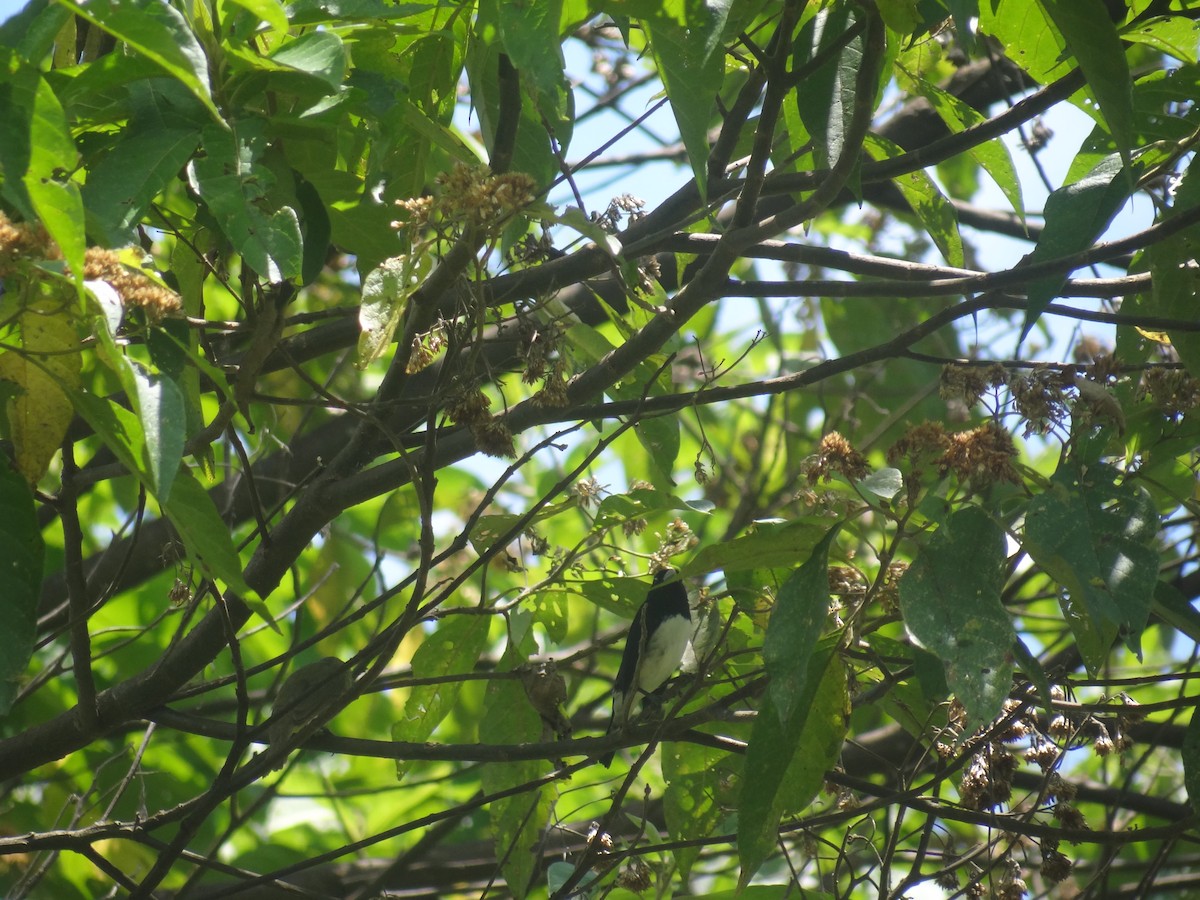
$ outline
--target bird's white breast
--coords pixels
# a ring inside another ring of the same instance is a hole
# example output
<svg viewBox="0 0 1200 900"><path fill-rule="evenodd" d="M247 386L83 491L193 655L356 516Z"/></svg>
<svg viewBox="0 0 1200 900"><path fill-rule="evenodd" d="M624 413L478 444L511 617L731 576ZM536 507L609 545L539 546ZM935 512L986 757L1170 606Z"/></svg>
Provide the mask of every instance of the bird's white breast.
<svg viewBox="0 0 1200 900"><path fill-rule="evenodd" d="M680 616L675 616L661 623L647 643L638 670L638 688L644 692L652 692L662 685L674 672L679 665L692 633L692 625L690 621Z"/></svg>

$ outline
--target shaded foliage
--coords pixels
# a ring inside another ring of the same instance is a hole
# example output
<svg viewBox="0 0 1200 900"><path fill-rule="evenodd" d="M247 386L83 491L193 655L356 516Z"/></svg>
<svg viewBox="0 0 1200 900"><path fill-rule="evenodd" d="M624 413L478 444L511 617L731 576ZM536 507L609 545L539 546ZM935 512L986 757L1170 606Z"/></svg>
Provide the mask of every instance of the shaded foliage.
<svg viewBox="0 0 1200 900"><path fill-rule="evenodd" d="M425 3L244 0L34 2L0 27L0 375L4 437L0 668L0 880L6 896L625 896L640 893L902 897L927 887L955 896L1124 895L1195 886L1191 806L1200 767L1192 685L1197 655L1196 479L1200 362L1197 332L1197 14L1179 1L1023 0ZM621 637L657 570L670 564L690 585L695 634L680 677L626 727L604 734ZM1077 151L1051 132L1070 108L1090 123ZM1131 232L1130 205L1149 221Z"/></svg>

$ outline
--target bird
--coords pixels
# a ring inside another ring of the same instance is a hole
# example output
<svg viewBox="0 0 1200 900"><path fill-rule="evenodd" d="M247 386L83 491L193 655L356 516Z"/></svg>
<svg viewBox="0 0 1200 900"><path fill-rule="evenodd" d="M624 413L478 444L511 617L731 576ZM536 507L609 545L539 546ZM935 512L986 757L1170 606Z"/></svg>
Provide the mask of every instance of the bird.
<svg viewBox="0 0 1200 900"><path fill-rule="evenodd" d="M612 713L607 734L619 729L627 722L638 695L656 691L677 669L692 635L692 624L686 588L678 578L676 570L665 568L656 574L646 599L636 613L627 636L620 666L614 683L612 695ZM610 752L599 759L606 768L610 765L614 754Z"/></svg>
<svg viewBox="0 0 1200 900"><path fill-rule="evenodd" d="M336 657L324 657L294 671L284 681L277 693L272 706L272 716L267 724L268 740L272 746L284 744L321 714L327 713L337 698L350 692L353 687L352 670ZM286 760L286 754L277 763L276 768L281 767Z"/></svg>

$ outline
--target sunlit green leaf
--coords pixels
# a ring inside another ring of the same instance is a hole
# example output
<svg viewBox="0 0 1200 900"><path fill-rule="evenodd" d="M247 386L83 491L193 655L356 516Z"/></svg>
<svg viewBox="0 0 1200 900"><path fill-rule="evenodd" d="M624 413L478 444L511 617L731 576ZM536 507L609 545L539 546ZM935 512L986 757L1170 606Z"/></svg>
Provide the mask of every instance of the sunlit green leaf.
<svg viewBox="0 0 1200 900"><path fill-rule="evenodd" d="M431 682L413 686L403 711L392 725L392 740L404 742L422 742L428 739L447 715L454 709L463 682L455 679L437 680L446 676L465 674L473 670L487 642L490 620L487 616L462 615L447 618L424 640L411 660L414 677ZM402 779L412 766L412 760L397 759L397 778Z"/></svg>

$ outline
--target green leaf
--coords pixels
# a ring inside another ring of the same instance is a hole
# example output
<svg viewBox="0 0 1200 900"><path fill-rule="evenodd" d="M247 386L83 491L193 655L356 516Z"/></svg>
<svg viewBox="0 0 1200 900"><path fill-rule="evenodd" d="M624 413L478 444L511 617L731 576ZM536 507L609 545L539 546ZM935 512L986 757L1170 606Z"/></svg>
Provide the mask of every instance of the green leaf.
<svg viewBox="0 0 1200 900"><path fill-rule="evenodd" d="M1154 544L1158 530L1158 516L1152 500L1142 488L1129 483L1118 483L1119 473L1105 464L1082 465L1068 457L1051 478L1051 488L1033 499L1026 515L1024 548L1067 592L1061 603L1064 615L1074 633L1085 665L1093 674L1103 664L1114 640L1119 637L1140 657L1140 636L1147 623L1158 577L1159 555Z"/></svg>
<svg viewBox="0 0 1200 900"><path fill-rule="evenodd" d="M534 593L530 598L534 621L542 626L550 640L555 644L560 644L566 640L568 635L569 613L571 592L558 590L545 590Z"/></svg>
<svg viewBox="0 0 1200 900"><path fill-rule="evenodd" d="M639 420L633 429L638 440L650 456L664 484L674 485L672 474L681 444L679 418L677 414L647 417ZM659 483L659 478L655 477L655 482Z"/></svg>
<svg viewBox="0 0 1200 900"><path fill-rule="evenodd" d="M1181 749L1181 758L1183 766L1183 778L1189 801L1195 813L1200 813L1200 706L1194 705L1183 739Z"/></svg>
<svg viewBox="0 0 1200 900"><path fill-rule="evenodd" d="M165 2L138 2L134 0L90 0L84 3L61 0L81 17L94 24L153 61L187 88L209 111L218 123L224 120L213 102L208 74L208 59L182 14Z"/></svg>
<svg viewBox="0 0 1200 900"><path fill-rule="evenodd" d="M289 26L287 14L280 0L232 0L230 1L241 7L268 24L274 32L286 32Z"/></svg>
<svg viewBox="0 0 1200 900"><path fill-rule="evenodd" d="M979 507L967 507L952 514L931 537L900 582L900 606L906 627L915 640L943 661L948 685L962 703L974 726L990 721L999 713L1011 687L1015 630L1000 598L1006 575L1006 544L1004 531Z"/></svg>
<svg viewBox="0 0 1200 900"><path fill-rule="evenodd" d="M549 801L545 788L537 788L493 803L490 807L491 819L496 845L496 855L510 891L518 898L524 897L539 869L540 857L535 853L549 812ZM519 678L490 679L485 696L485 711L480 727L480 741L490 744L516 744L539 741L542 727L540 716L529 702ZM519 786L546 773L550 769L547 761L532 760L523 762L487 764L482 768L481 779L484 792L492 793ZM503 671L512 671L522 660L510 649L500 663Z"/></svg>
<svg viewBox="0 0 1200 900"><path fill-rule="evenodd" d="M96 316L94 331L100 358L117 374L134 410L138 426L127 425L126 430L137 435L137 451L131 442L128 450L137 457L130 470L138 475L161 504L168 500L173 482L181 463L187 430L187 421L183 391L176 379L160 374L149 373L116 346L112 315ZM116 293L106 282L88 282L92 293L103 309L113 306L105 298ZM164 329L158 328L155 339L158 355L165 355L164 345L177 347ZM124 412L123 408L114 406L114 411ZM182 368L182 360L177 360L177 365Z"/></svg>
<svg viewBox="0 0 1200 900"><path fill-rule="evenodd" d="M1009 202L1015 212L1024 223L1025 211L1020 182L1010 152L1001 139L993 138L968 150L969 156L988 173ZM925 98L952 132L958 133L986 121L986 117L961 99L920 77L909 73L918 93Z"/></svg>
<svg viewBox="0 0 1200 900"><path fill-rule="evenodd" d="M149 475L152 483L152 490L161 503L169 499L176 475L180 469L185 444L186 418L183 392L175 381L164 376L145 373L135 366L133 373L135 388L133 396L144 433Z"/></svg>
<svg viewBox="0 0 1200 900"><path fill-rule="evenodd" d="M156 197L174 181L200 142L202 125L186 116L172 101L169 93L155 89L165 79L148 79L129 89L134 97L134 112L119 139L90 169L82 193L90 230L108 246L120 246L130 242L133 230Z"/></svg>
<svg viewBox="0 0 1200 900"><path fill-rule="evenodd" d="M405 313L409 297L420 285L432 267L431 254L420 252L415 254L402 254L388 259L368 274L363 283L362 298L359 314L360 332L356 365L361 369L382 356L392 341Z"/></svg>
<svg viewBox="0 0 1200 900"><path fill-rule="evenodd" d="M843 150L846 132L852 121L855 102L857 74L862 65L863 41L861 34L831 55L814 71L806 73L803 88L794 92L797 109L804 126L815 140L814 155L819 166L829 168L837 161ZM794 49L793 69L800 69L821 54L827 54L853 24L849 4L839 4L822 9L803 27Z"/></svg>
<svg viewBox="0 0 1200 900"><path fill-rule="evenodd" d="M460 615L441 620L436 629L426 637L411 659L414 678L435 679L472 672L486 646L490 622L488 616ZM411 689L402 714L392 725L392 739L399 742L425 742L458 702L462 681L449 679L437 684L418 684ZM411 767L413 760L397 759L397 778L402 780Z"/></svg>
<svg viewBox="0 0 1200 900"><path fill-rule="evenodd" d="M688 2L685 22L680 22L661 9L645 22L651 48L696 179L701 198L706 196L706 164L709 154L708 132L715 113L714 99L720 92L724 79L724 31L730 8L730 0L706 0L706 2Z"/></svg>
<svg viewBox="0 0 1200 900"><path fill-rule="evenodd" d="M197 194L202 198L219 222L225 235L249 265L271 282L279 282L300 275L302 268L302 241L297 214L290 206L283 206L270 213L261 206L275 178L270 169L257 162L266 148L265 122L257 119L231 123L230 130L213 125L204 129L204 155L192 160L188 167L189 180Z"/></svg>
<svg viewBox="0 0 1200 900"><path fill-rule="evenodd" d="M562 152L569 144L573 128L573 94L560 69L560 76L553 88L543 84L537 94L535 103L522 102L510 170L527 173L539 184L548 184L560 173L554 145ZM502 0L481 0L466 59L468 75L480 127L489 150L493 150L500 104L499 59L503 49L500 37L500 27Z"/></svg>
<svg viewBox="0 0 1200 900"><path fill-rule="evenodd" d="M1123 159L1127 162L1134 139L1133 128L1132 81L1122 42L1109 16L1105 3L1100 0L1038 0L1065 40L1068 51L1074 56L1085 76Z"/></svg>
<svg viewBox="0 0 1200 900"><path fill-rule="evenodd" d="M1128 198L1132 180L1123 167L1120 156L1113 154L1093 169L1086 178L1055 190L1046 201L1044 212L1045 224L1037 245L1025 261L1032 264L1063 257L1086 249L1101 235ZM1021 340L1026 337L1044 310L1058 294L1070 274L1063 272L1035 279L1027 286L1028 304Z"/></svg>
<svg viewBox="0 0 1200 900"><path fill-rule="evenodd" d="M136 415L113 401L78 389L70 394L75 410L91 427L104 444L130 473L135 474L153 494L153 481L145 451L145 438L141 423Z"/></svg>
<svg viewBox="0 0 1200 900"><path fill-rule="evenodd" d="M1153 277L1151 294L1145 298L1138 312L1186 322L1194 321L1196 299L1200 284L1194 264L1200 249L1200 229L1194 226L1147 247L1143 260ZM1172 218L1186 212L1193 212L1200 204L1200 166L1193 159L1175 191L1174 203L1166 218ZM1195 377L1200 377L1200 332L1169 328L1166 333L1185 367Z"/></svg>
<svg viewBox="0 0 1200 900"><path fill-rule="evenodd" d="M18 687L32 657L36 634L37 609L42 578L44 547L37 521L33 495L25 478L11 468L6 458L0 454L0 540L0 613L3 617L4 627L0 629L0 716L7 715L15 699Z"/></svg>
<svg viewBox="0 0 1200 900"><path fill-rule="evenodd" d="M332 88L340 88L345 78L348 65L347 51L341 38L334 32L322 30L310 32L283 44L269 58L274 62L305 73L319 79Z"/></svg>
<svg viewBox="0 0 1200 900"><path fill-rule="evenodd" d="M0 352L0 379L18 385L18 391L7 404L7 423L17 469L33 484L42 478L61 445L73 418L69 392L79 385L81 365L80 345L73 314L76 307L51 300L38 299L21 311L8 324L19 324L22 353L10 351Z"/></svg>
<svg viewBox="0 0 1200 900"><path fill-rule="evenodd" d="M559 26L562 10L562 0L505 0L498 7L500 37L506 52L515 68L531 81L537 94L554 93L564 77L564 61L560 44Z"/></svg>
<svg viewBox="0 0 1200 900"><path fill-rule="evenodd" d="M1196 25L1190 18L1182 16L1154 18L1139 23L1137 27L1125 30L1120 35L1122 39L1130 42L1143 44L1163 54L1193 65L1197 63L1198 51L1196 37Z"/></svg>
<svg viewBox="0 0 1200 900"><path fill-rule="evenodd" d="M645 518L658 512L687 508L683 501L672 495L650 489L636 489L623 494L612 494L603 498L597 508L592 527L598 530L610 528L628 521Z"/></svg>
<svg viewBox="0 0 1200 900"><path fill-rule="evenodd" d="M212 499L188 468L180 466L169 501L162 508L175 527L190 555L194 557L208 576L222 582L237 594L269 624L278 630L264 605L256 601L243 577L243 567L233 544L229 526L220 515Z"/></svg>
<svg viewBox="0 0 1200 900"><path fill-rule="evenodd" d="M1021 48L1017 64L1038 82L1047 83L1068 73L1062 59L1063 44L1061 37L1038 3L1019 0L1012 2L996 2L988 0L978 5L979 21L978 31L998 39L1003 46Z"/></svg>
<svg viewBox="0 0 1200 900"><path fill-rule="evenodd" d="M763 655L766 671L770 678L768 696L781 723L786 723L796 712L797 705L806 695L809 658L823 631L829 612L829 584L828 561L830 546L841 527L840 523L829 530L804 564L793 572L780 588L764 639Z"/></svg>
<svg viewBox="0 0 1200 900"><path fill-rule="evenodd" d="M29 221L40 220L59 247L77 282L82 283L86 245L82 200L78 184L69 177L78 164L78 155L63 108L54 92L39 72L7 48L0 48L0 118L5 124L0 130L0 168L4 176L0 186L4 196Z"/></svg>
<svg viewBox="0 0 1200 900"><path fill-rule="evenodd" d="M663 796L663 812L668 832L673 840L681 842L698 842L712 834L727 814L718 799L723 792L721 782L728 775L719 768L729 755L726 751L687 742L671 742L663 745L661 763L666 786ZM699 845L675 850L675 859L685 880L699 853Z"/></svg>
<svg viewBox="0 0 1200 900"><path fill-rule="evenodd" d="M856 484L858 488L886 500L893 498L903 487L903 476L899 470L892 468L884 468L874 471Z"/></svg>
<svg viewBox="0 0 1200 900"><path fill-rule="evenodd" d="M942 193L930 176L919 169L893 179L903 196L950 266L959 267L964 266L964 255L956 208ZM867 134L863 145L876 160L892 158L903 154L902 148L874 134Z"/></svg>
<svg viewBox="0 0 1200 900"><path fill-rule="evenodd" d="M701 548L690 563L682 567L684 575L698 575L722 569L728 572L762 568L794 567L799 560L807 558L827 533L828 523L813 523L800 521L779 525L772 523L759 523L755 533Z"/></svg>
<svg viewBox="0 0 1200 900"><path fill-rule="evenodd" d="M1200 289L1200 280L1194 267L1195 254L1200 243L1194 236L1185 233L1173 235L1146 249L1145 256L1153 279L1151 292L1143 310L1145 314L1164 317L1182 322L1195 321L1196 298ZM1200 333L1191 330L1169 329L1165 332L1183 364L1194 377L1200 377Z"/></svg>
<svg viewBox="0 0 1200 900"><path fill-rule="evenodd" d="M170 495L166 502L159 498L160 507L175 527L190 555L194 557L208 576L222 581L269 623L276 627L264 606L255 601L243 578L241 562L233 545L229 527L221 517L212 500L187 467L179 466ZM123 465L154 494L156 483L149 460L144 430L139 416L109 400L76 389L70 393L75 408Z"/></svg>
<svg viewBox="0 0 1200 900"><path fill-rule="evenodd" d="M741 862L739 885L745 886L766 858L775 851L779 822L785 812L799 812L808 806L819 791L827 770L834 764L840 754L848 725L849 709L845 668L831 641L809 658L805 692L795 705L793 714L785 724L769 710L759 710L747 748L741 794L738 806L738 850Z"/></svg>

